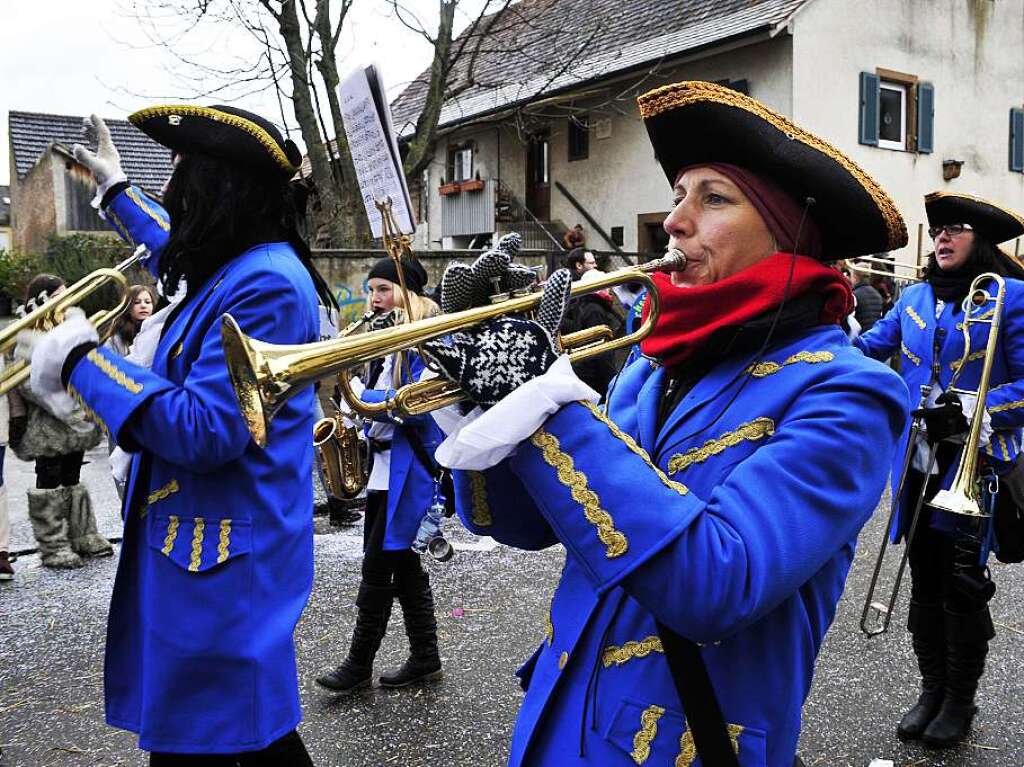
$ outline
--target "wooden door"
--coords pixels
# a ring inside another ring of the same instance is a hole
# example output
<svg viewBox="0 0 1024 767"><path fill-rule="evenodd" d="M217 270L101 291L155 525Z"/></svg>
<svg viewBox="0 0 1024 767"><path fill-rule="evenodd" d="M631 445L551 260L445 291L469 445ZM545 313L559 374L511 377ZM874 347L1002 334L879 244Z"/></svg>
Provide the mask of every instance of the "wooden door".
<svg viewBox="0 0 1024 767"><path fill-rule="evenodd" d="M550 217L550 135L548 131L533 134L527 145L526 180L525 204L538 220L547 221Z"/></svg>

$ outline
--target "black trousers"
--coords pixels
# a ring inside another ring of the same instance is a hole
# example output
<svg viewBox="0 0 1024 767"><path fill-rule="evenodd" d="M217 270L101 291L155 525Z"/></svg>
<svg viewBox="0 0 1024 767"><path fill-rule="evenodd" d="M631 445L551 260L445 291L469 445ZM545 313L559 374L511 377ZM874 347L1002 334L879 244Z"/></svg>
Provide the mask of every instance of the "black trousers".
<svg viewBox="0 0 1024 767"><path fill-rule="evenodd" d="M286 764L290 767L312 767L313 763L297 731L294 730L260 751L226 755L222 754L207 755L199 754L178 754L154 752L150 754L150 767L282 767Z"/></svg>
<svg viewBox="0 0 1024 767"><path fill-rule="evenodd" d="M418 576L425 573L422 566L420 555L409 548L395 551L384 551L383 546L387 517L387 492L371 490L368 494L363 530L364 554L361 571L363 583L375 586L394 586L397 594L404 584L415 580L402 576L409 575Z"/></svg>
<svg viewBox="0 0 1024 767"><path fill-rule="evenodd" d="M962 613L973 613L984 608L988 601L973 594L962 586L964 575L969 579L980 580L984 578L984 568L971 562L971 557L964 538L957 538L930 528L931 515L935 513L926 504L922 508L909 558L911 573L911 598L920 604L941 606L949 612ZM925 477L922 473L911 470L907 479L907 497L910 503L915 502ZM933 475L930 479L925 499L933 498L939 487L939 475ZM970 524L969 520L961 524Z"/></svg>
<svg viewBox="0 0 1024 767"><path fill-rule="evenodd" d="M80 480L80 473L84 456L84 452L74 452L68 454L56 456L45 456L37 458L35 462L36 482L36 489L55 489L61 486L69 487L78 484Z"/></svg>

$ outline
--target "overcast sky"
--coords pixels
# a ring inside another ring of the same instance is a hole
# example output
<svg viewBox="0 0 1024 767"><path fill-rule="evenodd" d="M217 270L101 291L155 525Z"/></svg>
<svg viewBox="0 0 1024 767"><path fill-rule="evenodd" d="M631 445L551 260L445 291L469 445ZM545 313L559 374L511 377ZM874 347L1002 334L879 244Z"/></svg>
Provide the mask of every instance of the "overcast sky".
<svg viewBox="0 0 1024 767"><path fill-rule="evenodd" d="M0 145L3 149L3 161L0 165L0 184L8 184L9 171L8 110L17 110L79 115L97 112L104 117L122 118L146 104L187 100L191 94L180 78L182 67L167 50L151 45L138 20L125 11L133 0L0 0ZM379 64L392 99L408 82L429 65L432 51L424 39L403 27L388 14L389 4L384 0L355 0L338 53L341 74L371 62ZM242 36L208 34L180 43L184 53L204 57L207 63L232 67L257 53ZM274 95L267 93L249 95L233 103L280 122L280 110ZM435 24L437 0L407 0L406 5L423 15L424 23ZM217 103L220 99L208 96L199 103ZM456 29L466 26L465 17L456 21Z"/></svg>

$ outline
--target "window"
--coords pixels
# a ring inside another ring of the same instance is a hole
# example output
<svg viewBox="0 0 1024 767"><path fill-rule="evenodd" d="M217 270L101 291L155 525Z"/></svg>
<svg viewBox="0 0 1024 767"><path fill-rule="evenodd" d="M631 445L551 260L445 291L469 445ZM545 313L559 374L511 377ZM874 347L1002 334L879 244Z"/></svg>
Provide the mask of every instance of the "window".
<svg viewBox="0 0 1024 767"><path fill-rule="evenodd" d="M918 81L916 76L879 68L875 73L861 72L860 79L859 143L886 149L922 153L932 153L934 144L934 88L930 83Z"/></svg>
<svg viewBox="0 0 1024 767"><path fill-rule="evenodd" d="M450 146L448 152L448 170L451 182L459 182L473 179L473 144L469 142L461 145Z"/></svg>
<svg viewBox="0 0 1024 767"><path fill-rule="evenodd" d="M577 115L568 118L568 162L588 159L589 154L589 117L585 115Z"/></svg>
<svg viewBox="0 0 1024 767"><path fill-rule="evenodd" d="M1009 170L1016 172L1024 172L1024 108L1011 108L1010 113L1009 144Z"/></svg>
<svg viewBox="0 0 1024 767"><path fill-rule="evenodd" d="M610 238L613 245L621 247L624 242L624 227L620 226L614 226L610 228Z"/></svg>

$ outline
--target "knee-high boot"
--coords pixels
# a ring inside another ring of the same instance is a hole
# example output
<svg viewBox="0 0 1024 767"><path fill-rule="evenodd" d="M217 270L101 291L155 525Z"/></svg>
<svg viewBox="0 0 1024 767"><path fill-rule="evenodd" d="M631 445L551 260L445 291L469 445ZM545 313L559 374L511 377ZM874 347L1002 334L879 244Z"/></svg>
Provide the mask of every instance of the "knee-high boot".
<svg viewBox="0 0 1024 767"><path fill-rule="evenodd" d="M396 587L398 599L402 608L407 635L410 643L410 656L398 670L380 675L380 685L386 687L402 687L417 682L438 679L441 675L441 664L438 650L437 627L432 593L428 574L420 568L396 573Z"/></svg>
<svg viewBox="0 0 1024 767"><path fill-rule="evenodd" d="M344 661L333 670L316 678L317 684L338 693L346 693L370 686L372 679L372 665L386 631L391 612L394 595L394 587L361 583L356 601L358 612L348 654Z"/></svg>
<svg viewBox="0 0 1024 767"><path fill-rule="evenodd" d="M966 738L977 710L975 703L975 694L982 674L989 641L995 634L991 617L987 606L972 613L959 613L947 610L945 614L947 664L945 696L941 709L925 730L921 739L926 745L937 748L951 747Z"/></svg>
<svg viewBox="0 0 1024 767"><path fill-rule="evenodd" d="M96 520L88 491L81 483L63 489L68 510L68 534L73 551L83 557L105 557L113 554L113 548L109 541L98 533Z"/></svg>
<svg viewBox="0 0 1024 767"><path fill-rule="evenodd" d="M38 543L42 564L47 567L62 569L78 568L84 566L82 560L72 549L68 539L68 535L66 495L61 487L53 489L28 489L28 509L33 532Z"/></svg>
<svg viewBox="0 0 1024 767"><path fill-rule="evenodd" d="M942 604L931 604L911 601L908 619L908 629L912 636L912 644L922 679L919 699L903 716L897 727L897 736L904 741L920 738L929 724L939 712L944 698L946 675L946 639Z"/></svg>

